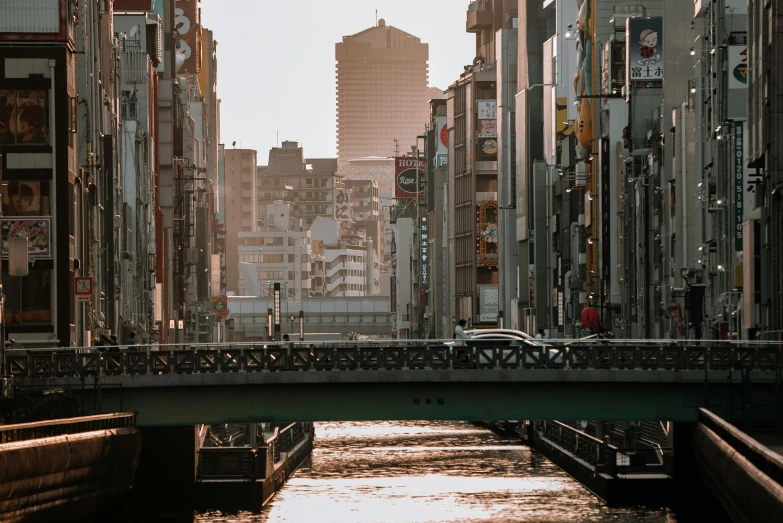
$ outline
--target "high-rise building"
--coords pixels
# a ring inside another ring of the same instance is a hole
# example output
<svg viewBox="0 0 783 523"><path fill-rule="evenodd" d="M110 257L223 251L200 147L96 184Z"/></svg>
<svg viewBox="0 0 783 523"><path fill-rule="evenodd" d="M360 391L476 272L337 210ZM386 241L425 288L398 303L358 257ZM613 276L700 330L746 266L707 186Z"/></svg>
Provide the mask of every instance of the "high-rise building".
<svg viewBox="0 0 783 523"><path fill-rule="evenodd" d="M403 151L416 143L416 136L422 134L428 117L427 101L433 97L443 97L441 90L428 89L428 45L416 37L386 23L382 18L376 26L343 38L342 42L336 44L337 108L337 125L338 159L340 165L346 165L349 160L363 157L378 156L386 157L395 154L395 139Z"/></svg>
<svg viewBox="0 0 783 523"><path fill-rule="evenodd" d="M239 293L239 252L239 232L254 232L257 228L257 212L256 191L252 190L256 186L257 154L255 150L239 149L225 149L225 207L226 249L226 288L228 292Z"/></svg>

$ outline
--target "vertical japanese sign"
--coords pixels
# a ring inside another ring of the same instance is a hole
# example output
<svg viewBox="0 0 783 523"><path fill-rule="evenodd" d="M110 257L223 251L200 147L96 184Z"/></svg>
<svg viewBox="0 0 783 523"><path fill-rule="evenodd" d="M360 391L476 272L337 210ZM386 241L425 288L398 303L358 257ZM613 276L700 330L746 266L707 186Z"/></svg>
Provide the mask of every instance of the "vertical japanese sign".
<svg viewBox="0 0 783 523"><path fill-rule="evenodd" d="M342 223L351 221L351 189L334 189L334 219L342 224Z"/></svg>
<svg viewBox="0 0 783 523"><path fill-rule="evenodd" d="M735 251L739 252L743 252L743 225L744 203L744 125L742 121L736 121L734 125L734 198L734 229Z"/></svg>
<svg viewBox="0 0 783 523"><path fill-rule="evenodd" d="M197 0L176 0L175 5L175 29L178 35L178 39L176 48L178 64L182 59L181 66L176 68L177 72L188 73L195 73L199 72L200 67L200 32L201 32L199 15L200 11Z"/></svg>
<svg viewBox="0 0 783 523"><path fill-rule="evenodd" d="M478 120L497 120L496 108L497 108L497 100L477 100L477 116Z"/></svg>
<svg viewBox="0 0 783 523"><path fill-rule="evenodd" d="M428 237L428 227L427 216L421 218L421 232L420 236L421 244L421 286L424 290L428 289L429 279L428 272L429 274Z"/></svg>
<svg viewBox="0 0 783 523"><path fill-rule="evenodd" d="M657 17L649 18L628 18L626 24L626 56L627 60L626 71L629 83L637 81L663 80L664 76L663 43L663 29L662 18Z"/></svg>

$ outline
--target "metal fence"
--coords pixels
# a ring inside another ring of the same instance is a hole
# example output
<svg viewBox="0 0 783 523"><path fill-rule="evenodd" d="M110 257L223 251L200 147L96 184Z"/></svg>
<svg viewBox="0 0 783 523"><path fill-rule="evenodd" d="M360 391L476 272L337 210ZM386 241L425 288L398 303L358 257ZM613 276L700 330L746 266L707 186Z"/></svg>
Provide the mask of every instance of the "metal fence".
<svg viewBox="0 0 783 523"><path fill-rule="evenodd" d="M136 427L136 413L118 413L110 414L61 419L46 421L0 426L0 444L21 441L25 441L43 438L96 431L132 427Z"/></svg>
<svg viewBox="0 0 783 523"><path fill-rule="evenodd" d="M697 345L649 343L615 343L546 345L505 345L494 340L487 340L467 346L458 346L441 343L411 342L383 343L351 342L279 345L271 344L237 344L170 346L138 346L129 351L118 348L98 349L40 349L6 355L5 375L23 378L42 378L160 374L189 374L194 373L326 370L477 369L533 369L700 370L746 369L779 371L783 366L783 353L779 345L770 344L748 345L729 344Z"/></svg>

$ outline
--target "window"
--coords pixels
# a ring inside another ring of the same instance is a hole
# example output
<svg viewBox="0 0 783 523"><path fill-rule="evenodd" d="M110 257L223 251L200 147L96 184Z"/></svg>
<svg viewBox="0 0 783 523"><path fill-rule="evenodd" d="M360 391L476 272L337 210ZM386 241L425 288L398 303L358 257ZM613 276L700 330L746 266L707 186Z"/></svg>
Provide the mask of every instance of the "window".
<svg viewBox="0 0 783 523"><path fill-rule="evenodd" d="M294 263L295 261L295 255L293 254L288 254L288 263Z"/></svg>
<svg viewBox="0 0 783 523"><path fill-rule="evenodd" d="M10 277L7 272L3 270L3 281L6 298L5 303L5 320L7 325L51 324L51 270L42 270L30 269L28 276L22 277Z"/></svg>
<svg viewBox="0 0 783 523"><path fill-rule="evenodd" d="M40 90L0 90L0 144L47 144L49 135L48 106L48 91Z"/></svg>
<svg viewBox="0 0 783 523"><path fill-rule="evenodd" d="M265 263L283 263L283 255L281 254L263 254L262 257L262 262Z"/></svg>

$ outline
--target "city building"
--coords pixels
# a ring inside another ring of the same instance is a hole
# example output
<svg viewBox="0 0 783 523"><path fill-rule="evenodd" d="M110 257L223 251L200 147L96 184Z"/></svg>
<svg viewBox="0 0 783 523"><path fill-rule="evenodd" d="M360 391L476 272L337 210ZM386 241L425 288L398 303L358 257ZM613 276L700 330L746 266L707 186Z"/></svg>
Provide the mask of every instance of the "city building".
<svg viewBox="0 0 783 523"><path fill-rule="evenodd" d="M225 203L225 209L223 213L225 217L226 243L226 291L239 295L239 234L256 231L258 224L258 204L256 188L258 184L257 177L257 154L255 150L230 148L224 150L225 161L223 185L219 186L223 194L221 198Z"/></svg>
<svg viewBox="0 0 783 523"><path fill-rule="evenodd" d="M368 157L387 157L395 155L395 142L404 150L415 143L416 136L422 132L427 119L427 101L436 96L443 96L440 90L428 88L428 45L418 38L392 26L387 26L385 20L380 19L376 26L343 38L335 47L337 87L337 140L338 160L341 167L351 160Z"/></svg>
<svg viewBox="0 0 783 523"><path fill-rule="evenodd" d="M290 198L288 191L292 193L293 209L293 218L302 219L304 228L309 228L317 217L335 217L334 198L341 178L337 173L337 160L332 158L322 159L305 159L303 148L295 141L284 141L280 147L272 148L269 153L267 165L259 169L257 184L257 190L253 193L256 199L259 192L262 198L259 202L267 202ZM350 203L343 202L341 212L347 216L350 211Z"/></svg>
<svg viewBox="0 0 783 523"><path fill-rule="evenodd" d="M310 232L302 228L301 220L292 218L292 204L281 201L259 205L259 211L264 220L253 232L238 232L238 262L239 278L237 296L269 296L273 285L277 283L281 284L285 298L299 300L310 295L310 257L311 249Z"/></svg>

